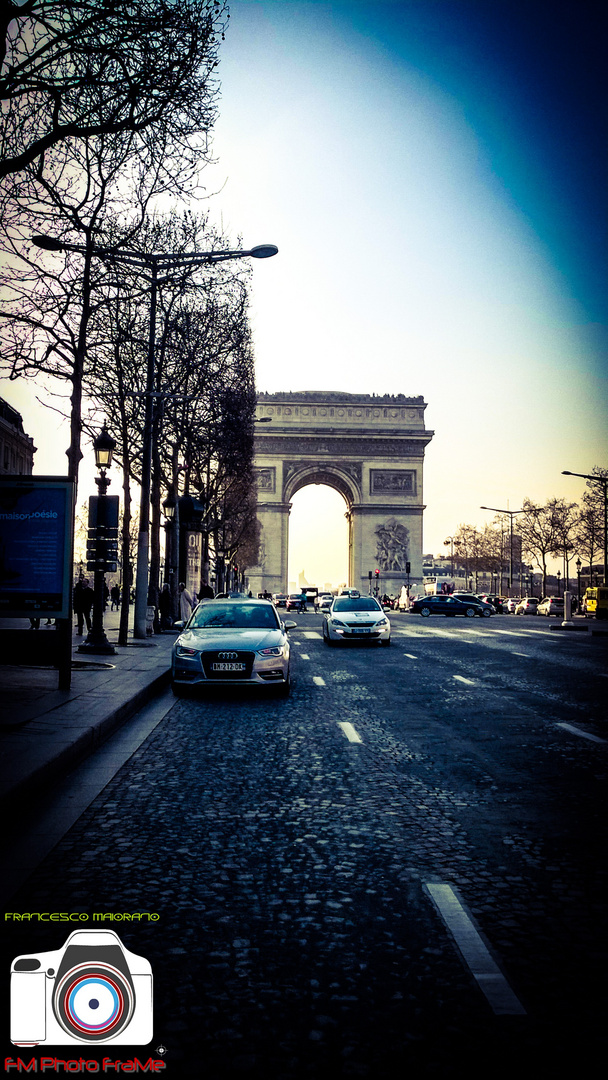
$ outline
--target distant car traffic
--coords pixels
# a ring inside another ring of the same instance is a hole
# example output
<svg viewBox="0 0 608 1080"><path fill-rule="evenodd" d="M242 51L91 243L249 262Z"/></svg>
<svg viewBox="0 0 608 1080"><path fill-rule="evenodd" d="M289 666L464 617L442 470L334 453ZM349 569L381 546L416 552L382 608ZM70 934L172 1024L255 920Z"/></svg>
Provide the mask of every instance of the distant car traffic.
<svg viewBox="0 0 608 1080"><path fill-rule="evenodd" d="M318 595L317 602L317 609L319 612L328 611L334 599L333 594L329 593L324 593Z"/></svg>
<svg viewBox="0 0 608 1080"><path fill-rule="evenodd" d="M419 613L422 617L428 617L432 615L443 615L448 617L461 616L470 617L481 616L489 617L492 613L491 605L483 604L477 597L475 601L463 601L452 596L436 594L415 601L411 606L410 610L415 613Z"/></svg>
<svg viewBox="0 0 608 1080"><path fill-rule="evenodd" d="M279 593L274 595L273 599L276 607L285 607L287 600L287 594Z"/></svg>
<svg viewBox="0 0 608 1080"><path fill-rule="evenodd" d="M564 602L562 598L550 597L552 598L545 598L537 605L537 615L548 616L554 615L563 617L564 613Z"/></svg>
<svg viewBox="0 0 608 1080"><path fill-rule="evenodd" d="M482 605L482 614L486 616L491 616L496 611L493 605L480 597L476 594L461 592L454 592L451 596L465 603L470 603Z"/></svg>
<svg viewBox="0 0 608 1080"><path fill-rule="evenodd" d="M510 614L514 614L517 606L521 598L517 597L517 598L512 597L506 599L503 603L503 608L504 612Z"/></svg>
<svg viewBox="0 0 608 1080"><path fill-rule="evenodd" d="M198 604L173 646L171 666L172 688L177 696L189 687L238 685L260 687L273 686L279 695L288 696L290 688L290 649L286 631L296 627L295 623L281 621L273 604L269 601L240 597L235 599L207 600Z"/></svg>
<svg viewBox="0 0 608 1080"><path fill-rule="evenodd" d="M486 602L490 603L493 607L496 613L504 613L505 611L504 605L506 598L493 594L481 594L481 599Z"/></svg>
<svg viewBox="0 0 608 1080"><path fill-rule="evenodd" d="M304 602L302 593L294 593L287 596L285 607L287 611L293 610L300 611L304 608Z"/></svg>
<svg viewBox="0 0 608 1080"><path fill-rule="evenodd" d="M534 597L526 597L521 600L517 606L515 612L516 615L536 615L539 603L539 599Z"/></svg>
<svg viewBox="0 0 608 1080"><path fill-rule="evenodd" d="M378 601L372 596L342 595L333 599L323 625L323 639L327 645L334 645L341 641L367 640L377 642L384 646L391 645L390 622Z"/></svg>

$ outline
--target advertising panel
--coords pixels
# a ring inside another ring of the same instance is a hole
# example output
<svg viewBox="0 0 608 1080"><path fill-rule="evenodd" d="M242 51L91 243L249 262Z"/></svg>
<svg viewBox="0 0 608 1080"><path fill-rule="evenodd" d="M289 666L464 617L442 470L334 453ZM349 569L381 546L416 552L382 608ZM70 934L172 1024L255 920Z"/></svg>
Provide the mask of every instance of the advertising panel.
<svg viewBox="0 0 608 1080"><path fill-rule="evenodd" d="M41 615L52 618L69 618L72 564L73 483L65 478L21 476L0 476L0 617L35 617Z"/></svg>

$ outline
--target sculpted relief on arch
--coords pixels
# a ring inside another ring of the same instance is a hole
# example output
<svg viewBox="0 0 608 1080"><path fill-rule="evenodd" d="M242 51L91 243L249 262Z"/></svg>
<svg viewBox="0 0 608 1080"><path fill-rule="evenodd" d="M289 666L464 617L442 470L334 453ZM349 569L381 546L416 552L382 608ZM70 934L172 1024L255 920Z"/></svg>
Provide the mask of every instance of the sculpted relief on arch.
<svg viewBox="0 0 608 1080"><path fill-rule="evenodd" d="M409 539L409 530L393 517L389 517L384 523L376 527L375 532L377 545L376 556L378 568L384 572L395 571L404 572L408 561Z"/></svg>

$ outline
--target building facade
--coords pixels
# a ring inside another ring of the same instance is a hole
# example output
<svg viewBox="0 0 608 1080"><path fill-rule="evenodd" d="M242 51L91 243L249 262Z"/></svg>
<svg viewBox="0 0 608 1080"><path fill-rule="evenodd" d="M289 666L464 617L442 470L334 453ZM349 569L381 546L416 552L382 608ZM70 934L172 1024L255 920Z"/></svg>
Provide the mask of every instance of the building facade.
<svg viewBox="0 0 608 1080"><path fill-rule="evenodd" d="M0 475L31 475L33 471L33 461L36 448L31 437L25 434L21 415L11 405L0 397Z"/></svg>

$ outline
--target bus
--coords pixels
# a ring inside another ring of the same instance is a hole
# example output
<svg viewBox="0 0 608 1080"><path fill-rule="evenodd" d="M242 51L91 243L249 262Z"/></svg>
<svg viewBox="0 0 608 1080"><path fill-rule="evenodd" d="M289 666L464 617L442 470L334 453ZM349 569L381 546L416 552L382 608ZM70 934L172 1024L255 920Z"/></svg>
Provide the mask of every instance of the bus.
<svg viewBox="0 0 608 1080"><path fill-rule="evenodd" d="M587 588L585 594L583 604L584 610L587 617L594 617L598 619L604 619L608 618L608 587L597 587Z"/></svg>

